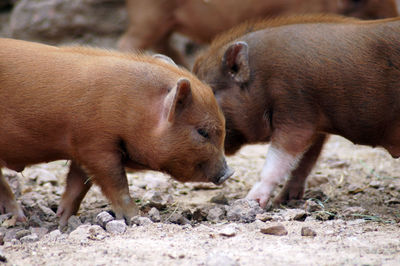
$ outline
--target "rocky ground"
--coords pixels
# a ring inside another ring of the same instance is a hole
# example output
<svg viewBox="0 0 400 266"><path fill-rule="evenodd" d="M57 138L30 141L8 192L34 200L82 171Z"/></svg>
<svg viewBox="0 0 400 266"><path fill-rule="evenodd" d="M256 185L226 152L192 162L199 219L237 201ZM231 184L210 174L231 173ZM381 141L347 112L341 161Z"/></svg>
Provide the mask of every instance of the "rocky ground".
<svg viewBox="0 0 400 266"><path fill-rule="evenodd" d="M140 216L133 218L129 226L122 222L114 220L109 204L97 187L93 187L84 200L77 216L72 216L66 228L59 228L55 212L65 185L65 175L68 169L68 162L62 161L32 166L19 173L4 169L4 173L29 219L28 223L11 226L10 215L0 215L0 265L108 265L112 264L161 265L334 265L341 264L364 265L400 265L400 163L383 150L353 145L340 137L332 137L325 147L324 152L310 176L304 200L291 202L286 206L274 209L262 210L254 203L243 199L253 184L258 180L268 146L264 145L247 146L234 156L228 158L229 163L236 171L234 176L221 186L206 184L181 184L157 172L128 173L130 190L141 210ZM105 47L115 47L116 40L123 30L126 18L121 0L75 0L66 2L61 0L3 0L8 4L0 7L0 36L27 39L53 44L83 43ZM14 9L6 8L13 3ZM96 23L100 16L102 23Z"/></svg>
<svg viewBox="0 0 400 266"><path fill-rule="evenodd" d="M28 224L18 224L14 227L8 227L9 215L0 215L0 242L0 260L6 260L6 265L67 265L74 264L101 265L116 264L155 265L261 265L266 264L335 265L339 264L398 265L400 261L400 192L399 163L382 150L353 145L340 137L332 137L325 147L324 152L308 181L305 199L276 209L262 210L253 202L242 199L257 179L265 157L267 145L246 146L236 155L229 158L229 162L236 171L235 175L222 186L195 183L183 184L176 182L157 172L129 173L130 190L141 209L140 216L133 218L129 227L122 221L116 221L110 214L110 207L98 188L94 187L86 197L78 214L70 219L67 228L58 229L55 213L64 185L64 178L69 162L62 161L33 166L20 173L4 170L29 219Z"/></svg>

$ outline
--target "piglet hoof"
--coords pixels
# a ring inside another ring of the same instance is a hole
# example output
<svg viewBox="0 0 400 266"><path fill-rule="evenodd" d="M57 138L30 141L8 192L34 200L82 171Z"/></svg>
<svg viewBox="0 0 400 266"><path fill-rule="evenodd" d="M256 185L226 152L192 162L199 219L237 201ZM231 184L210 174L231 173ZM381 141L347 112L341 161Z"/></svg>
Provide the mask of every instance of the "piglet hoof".
<svg viewBox="0 0 400 266"><path fill-rule="evenodd" d="M113 206L113 210L115 214L117 220L122 219L124 219L127 225L130 225L130 222L131 218L139 214L139 212L138 208L132 198L125 197L122 202L124 203L118 206Z"/></svg>
<svg viewBox="0 0 400 266"><path fill-rule="evenodd" d="M265 209L270 198L271 190L272 190L270 186L269 185L262 182L257 182L253 187L248 194L246 198L248 199L255 200L259 203L261 208Z"/></svg>
<svg viewBox="0 0 400 266"><path fill-rule="evenodd" d="M274 206L280 206L280 205L288 203L291 200L299 200L303 198L304 191L304 187L287 187L285 186L278 196L275 198L273 202Z"/></svg>
<svg viewBox="0 0 400 266"><path fill-rule="evenodd" d="M23 212L21 208L15 200L11 200L9 201L0 203L0 214L4 213L10 213L12 214L12 218L8 220L3 223L3 225L9 227L10 226L15 226L16 222L20 222L24 223L27 222L27 219ZM7 224L5 225L4 224L5 222Z"/></svg>

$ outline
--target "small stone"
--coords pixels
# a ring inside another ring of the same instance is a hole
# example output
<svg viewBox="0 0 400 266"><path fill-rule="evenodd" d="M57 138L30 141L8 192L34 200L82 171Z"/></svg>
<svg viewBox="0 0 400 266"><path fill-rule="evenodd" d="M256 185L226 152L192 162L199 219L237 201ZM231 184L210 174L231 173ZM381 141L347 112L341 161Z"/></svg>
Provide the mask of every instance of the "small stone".
<svg viewBox="0 0 400 266"><path fill-rule="evenodd" d="M49 183L55 186L58 184L58 180L56 176L51 172L44 169L36 169L36 177L37 177L36 181L39 185L43 186L44 184Z"/></svg>
<svg viewBox="0 0 400 266"><path fill-rule="evenodd" d="M88 234L88 238L92 240L102 240L106 238L107 236L107 234L101 226L97 225L93 225L89 227Z"/></svg>
<svg viewBox="0 0 400 266"><path fill-rule="evenodd" d="M217 222L223 219L225 215L225 211L218 207L213 207L215 208L210 209L207 216L207 220L211 222Z"/></svg>
<svg viewBox="0 0 400 266"><path fill-rule="evenodd" d="M284 226L279 224L279 225L272 226L260 229L260 232L266 234L279 236L283 236L288 234L288 232Z"/></svg>
<svg viewBox="0 0 400 266"><path fill-rule="evenodd" d="M220 235L228 237L232 237L236 235L237 231L236 229L236 225L235 224L231 224L227 226L226 225L223 229L222 228L219 232Z"/></svg>
<svg viewBox="0 0 400 266"><path fill-rule="evenodd" d="M270 221L274 218L268 213L260 213L256 215L256 220L259 220L263 222Z"/></svg>
<svg viewBox="0 0 400 266"><path fill-rule="evenodd" d="M211 198L210 202L213 203L225 205L228 205L228 201L224 194L225 193L219 193L219 194Z"/></svg>
<svg viewBox="0 0 400 266"><path fill-rule="evenodd" d="M126 227L127 227L124 220L115 220L106 224L106 228L107 232L111 233L112 234L122 234L126 231Z"/></svg>
<svg viewBox="0 0 400 266"><path fill-rule="evenodd" d="M101 211L96 217L96 223L102 227L105 228L107 223L115 219L114 218L112 215L105 211Z"/></svg>
<svg viewBox="0 0 400 266"><path fill-rule="evenodd" d="M68 235L68 238L71 240L83 242L81 241L87 241L88 239L90 225L89 224L85 224L79 226Z"/></svg>
<svg viewBox="0 0 400 266"><path fill-rule="evenodd" d="M357 206L353 206L355 207L347 207L347 208L343 210L342 215L346 217L353 217L357 215L363 215L367 213L367 209L366 211L364 208Z"/></svg>
<svg viewBox="0 0 400 266"><path fill-rule="evenodd" d="M319 188L312 188L314 189L310 189L306 190L304 197L306 199L314 199L322 201L324 201L329 197Z"/></svg>
<svg viewBox="0 0 400 266"><path fill-rule="evenodd" d="M36 234L39 238L40 239L46 234L47 234L49 230L47 228L41 227L31 227L30 230L31 234Z"/></svg>
<svg viewBox="0 0 400 266"><path fill-rule="evenodd" d="M306 201L304 205L304 209L307 210L305 211L310 213L313 212L320 211L322 208L322 206L321 206L313 200L310 199Z"/></svg>
<svg viewBox="0 0 400 266"><path fill-rule="evenodd" d="M18 231L15 234L15 238L19 240L23 237L24 237L31 234L32 233L28 230L23 229Z"/></svg>
<svg viewBox="0 0 400 266"><path fill-rule="evenodd" d="M381 182L377 181L378 180L374 180L370 182L369 185L370 187L375 188L379 188L381 186Z"/></svg>
<svg viewBox="0 0 400 266"><path fill-rule="evenodd" d="M193 214L190 209L186 209L182 211L182 216L183 216L189 220L193 219Z"/></svg>
<svg viewBox="0 0 400 266"><path fill-rule="evenodd" d="M4 224L2 223L4 222L12 217L12 214L11 213L8 213L0 215L0 225Z"/></svg>
<svg viewBox="0 0 400 266"><path fill-rule="evenodd" d="M52 231L48 234L50 240L54 240L53 241L57 239L58 237L62 235L61 231L57 229Z"/></svg>
<svg viewBox="0 0 400 266"><path fill-rule="evenodd" d="M6 263L7 261L7 259L3 252L2 248L0 248L0 262L2 262Z"/></svg>
<svg viewBox="0 0 400 266"><path fill-rule="evenodd" d="M218 253L212 253L207 257L205 265L208 266L222 266L220 265L227 266L237 266L240 264L228 256L224 254Z"/></svg>
<svg viewBox="0 0 400 266"><path fill-rule="evenodd" d="M289 221L295 220L298 221L303 221L306 219L307 215L305 211L301 209L285 209L287 210L282 210L281 212L283 216L284 220Z"/></svg>
<svg viewBox="0 0 400 266"><path fill-rule="evenodd" d="M385 202L386 205L395 205L400 204L400 199L394 198L392 198L386 201Z"/></svg>
<svg viewBox="0 0 400 266"><path fill-rule="evenodd" d="M151 220L151 221L156 222L160 222L161 220L160 212L159 212L157 208L153 207L152 207L148 213L148 215Z"/></svg>
<svg viewBox="0 0 400 266"><path fill-rule="evenodd" d="M146 217L139 216L135 216L131 218L130 223L130 224L134 225L133 224L140 226L142 226L154 223L152 221L152 220Z"/></svg>
<svg viewBox="0 0 400 266"><path fill-rule="evenodd" d="M162 210L166 208L168 204L172 203L173 201L173 199L171 195L167 194L161 194L160 192L156 191L148 191L143 197L144 201L147 201L147 205L151 207L154 207L160 210Z"/></svg>
<svg viewBox="0 0 400 266"><path fill-rule="evenodd" d="M194 212L193 213L193 220L197 221L198 222L206 221L207 219L208 212L208 208L207 207L204 207L200 208L196 208Z"/></svg>
<svg viewBox="0 0 400 266"><path fill-rule="evenodd" d="M68 230L66 231L71 232L73 231L77 228L82 225L82 223L78 216L72 215L68 220L67 227L68 225Z"/></svg>
<svg viewBox="0 0 400 266"><path fill-rule="evenodd" d="M318 187L329 182L329 179L327 175L320 174L316 174L307 179L307 187L310 188Z"/></svg>
<svg viewBox="0 0 400 266"><path fill-rule="evenodd" d="M0 245L4 245L4 235L6 235L2 232L0 232Z"/></svg>
<svg viewBox="0 0 400 266"><path fill-rule="evenodd" d="M315 217L317 220L324 221L330 220L335 218L335 214L327 211L320 211L318 212L317 212Z"/></svg>
<svg viewBox="0 0 400 266"><path fill-rule="evenodd" d="M232 205L227 207L227 219L230 221L239 221L241 222L250 223L254 221L257 214L262 213L264 212L262 208L259 206L258 202L254 200L244 199L241 199L234 201Z"/></svg>
<svg viewBox="0 0 400 266"><path fill-rule="evenodd" d="M31 243L36 242L40 239L39 238L36 234L31 234L26 236L25 236L20 239L21 243Z"/></svg>
<svg viewBox="0 0 400 266"><path fill-rule="evenodd" d="M11 239L16 239L16 235L17 231L20 231L17 229L8 229L5 233L4 237L4 241L7 242L13 240Z"/></svg>
<svg viewBox="0 0 400 266"><path fill-rule="evenodd" d="M191 222L186 218L181 215L183 214L177 213L173 213L169 218L168 220L172 223L176 224L181 225L189 224Z"/></svg>
<svg viewBox="0 0 400 266"><path fill-rule="evenodd" d="M318 234L315 231L308 227L302 227L301 230L301 235L304 236L314 237Z"/></svg>
<svg viewBox="0 0 400 266"><path fill-rule="evenodd" d="M348 190L349 194L356 194L361 192L365 189L363 188L362 188L359 186L355 184L351 184L348 186Z"/></svg>

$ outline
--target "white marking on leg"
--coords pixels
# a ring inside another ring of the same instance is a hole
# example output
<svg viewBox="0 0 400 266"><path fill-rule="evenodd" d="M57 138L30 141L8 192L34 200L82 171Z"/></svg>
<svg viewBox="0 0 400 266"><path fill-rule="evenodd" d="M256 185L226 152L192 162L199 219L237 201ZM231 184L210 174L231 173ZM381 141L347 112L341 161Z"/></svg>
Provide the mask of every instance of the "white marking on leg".
<svg viewBox="0 0 400 266"><path fill-rule="evenodd" d="M260 206L264 208L266 205L274 188L287 177L296 166L300 159L302 155L295 156L291 155L284 151L271 145L268 151L266 160L263 168L261 174L261 180L255 184L248 194L246 198L257 200L260 204Z"/></svg>

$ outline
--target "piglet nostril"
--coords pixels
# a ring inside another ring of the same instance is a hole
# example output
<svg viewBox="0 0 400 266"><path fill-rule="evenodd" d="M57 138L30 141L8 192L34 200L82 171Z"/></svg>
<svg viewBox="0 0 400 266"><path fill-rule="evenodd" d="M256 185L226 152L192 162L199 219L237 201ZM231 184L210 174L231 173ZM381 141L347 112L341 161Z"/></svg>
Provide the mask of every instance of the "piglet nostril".
<svg viewBox="0 0 400 266"><path fill-rule="evenodd" d="M213 183L217 185L219 185L221 184L234 174L234 170L229 167L225 167L223 172L222 175L221 175L214 179Z"/></svg>

